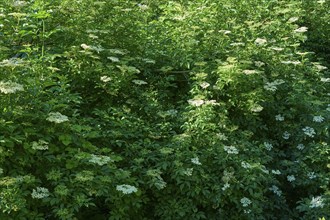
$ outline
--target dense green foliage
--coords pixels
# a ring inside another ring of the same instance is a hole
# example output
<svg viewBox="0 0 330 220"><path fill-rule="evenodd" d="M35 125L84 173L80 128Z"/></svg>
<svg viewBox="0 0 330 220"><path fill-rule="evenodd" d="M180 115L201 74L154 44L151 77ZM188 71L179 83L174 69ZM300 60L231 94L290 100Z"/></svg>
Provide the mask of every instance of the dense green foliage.
<svg viewBox="0 0 330 220"><path fill-rule="evenodd" d="M179 1L147 0L142 2L115 0L96 1L92 0L34 0L26 1L2 0L0 7L0 219L169 219L252 219L330 219L330 155L329 120L330 102L328 61L330 56L330 2L322 0L241 0L209 0Z"/></svg>

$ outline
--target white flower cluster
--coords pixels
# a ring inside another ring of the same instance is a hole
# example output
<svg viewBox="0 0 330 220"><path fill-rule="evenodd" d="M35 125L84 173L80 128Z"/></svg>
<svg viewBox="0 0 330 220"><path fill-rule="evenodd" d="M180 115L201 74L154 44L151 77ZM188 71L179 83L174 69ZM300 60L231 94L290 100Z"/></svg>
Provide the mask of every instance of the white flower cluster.
<svg viewBox="0 0 330 220"><path fill-rule="evenodd" d="M32 141L32 149L37 150L46 150L48 149L48 145L49 143L43 140L39 140L38 142L34 141L33 143Z"/></svg>
<svg viewBox="0 0 330 220"><path fill-rule="evenodd" d="M258 38L255 40L255 44L259 46L259 45L263 45L267 43L267 40L262 38Z"/></svg>
<svg viewBox="0 0 330 220"><path fill-rule="evenodd" d="M125 194L130 194L136 192L137 192L137 188L134 186L129 185L125 184L121 185L117 185L116 188L117 191L120 191Z"/></svg>
<svg viewBox="0 0 330 220"><path fill-rule="evenodd" d="M316 172L309 172L307 175L309 179L314 179L318 176L314 173Z"/></svg>
<svg viewBox="0 0 330 220"><path fill-rule="evenodd" d="M222 33L226 35L226 34L230 34L232 32L229 30L219 30L219 33Z"/></svg>
<svg viewBox="0 0 330 220"><path fill-rule="evenodd" d="M238 42L233 42L235 43L231 43L230 46L244 46L245 44L246 43Z"/></svg>
<svg viewBox="0 0 330 220"><path fill-rule="evenodd" d="M119 58L112 56L106 58L110 60L113 62L119 62L120 61Z"/></svg>
<svg viewBox="0 0 330 220"><path fill-rule="evenodd" d="M19 66L25 63L21 60L23 59L14 58L10 58L12 59L6 59L0 62L0 66L14 67Z"/></svg>
<svg viewBox="0 0 330 220"><path fill-rule="evenodd" d="M32 198L39 199L45 198L49 196L49 190L47 188L41 187L37 187L35 190L34 188L31 194Z"/></svg>
<svg viewBox="0 0 330 220"><path fill-rule="evenodd" d="M210 84L206 82L203 82L199 85L204 89L205 89L209 87L210 85Z"/></svg>
<svg viewBox="0 0 330 220"><path fill-rule="evenodd" d="M292 17L287 21L290 23L296 22L299 18L300 17Z"/></svg>
<svg viewBox="0 0 330 220"><path fill-rule="evenodd" d="M277 186L273 185L272 185L273 186L269 188L270 190L271 191L275 194L279 196L283 195L282 194L282 192Z"/></svg>
<svg viewBox="0 0 330 220"><path fill-rule="evenodd" d="M320 116L314 116L313 118L313 122L315 122L320 123L324 121L324 117Z"/></svg>
<svg viewBox="0 0 330 220"><path fill-rule="evenodd" d="M260 61L256 61L254 62L255 66L260 67L264 66L266 64Z"/></svg>
<svg viewBox="0 0 330 220"><path fill-rule="evenodd" d="M310 127L306 126L308 127L306 127L302 129L304 133L305 134L310 137L314 137L314 136L316 133L314 129Z"/></svg>
<svg viewBox="0 0 330 220"><path fill-rule="evenodd" d="M277 86L282 84L286 82L285 81L281 79L277 79L279 80L276 80L272 82L268 82L264 85L264 89L268 91L272 91L273 92L277 90Z"/></svg>
<svg viewBox="0 0 330 220"><path fill-rule="evenodd" d="M302 63L299 61L281 61L281 63L286 64L290 64L297 65Z"/></svg>
<svg viewBox="0 0 330 220"><path fill-rule="evenodd" d="M157 189L161 189L165 188L167 184L160 175L159 175L156 180L155 183L154 183Z"/></svg>
<svg viewBox="0 0 330 220"><path fill-rule="evenodd" d="M304 144L298 144L297 147L298 150L303 150L305 148Z"/></svg>
<svg viewBox="0 0 330 220"><path fill-rule="evenodd" d="M295 33L302 33L307 32L308 28L306 27L301 27L299 28L294 30Z"/></svg>
<svg viewBox="0 0 330 220"><path fill-rule="evenodd" d="M90 163L93 163L101 166L107 164L107 163L112 161L112 159L110 157L101 155L97 155L91 154L91 158L89 160Z"/></svg>
<svg viewBox="0 0 330 220"><path fill-rule="evenodd" d="M223 192L224 191L230 187L230 184L229 183L225 183L223 187L222 188Z"/></svg>
<svg viewBox="0 0 330 220"><path fill-rule="evenodd" d="M280 175L281 174L280 170L272 170L272 173L276 175Z"/></svg>
<svg viewBox="0 0 330 220"><path fill-rule="evenodd" d="M209 105L217 105L219 104L215 101L217 100L204 100L206 101L199 99L191 100L193 99L189 100L188 99L188 103L193 106L197 106L196 107L200 106L204 104Z"/></svg>
<svg viewBox="0 0 330 220"><path fill-rule="evenodd" d="M314 65L317 69L318 70L320 71L328 69L326 66L323 66L317 63Z"/></svg>
<svg viewBox="0 0 330 220"><path fill-rule="evenodd" d="M275 120L278 121L284 121L285 118L283 118L285 117L280 114L279 114L275 116Z"/></svg>
<svg viewBox="0 0 330 220"><path fill-rule="evenodd" d="M142 11L147 10L149 7L147 5L143 4L140 4L139 2L138 6Z"/></svg>
<svg viewBox="0 0 330 220"><path fill-rule="evenodd" d="M321 196L316 196L318 197L313 197L310 203L310 206L308 207L313 208L318 208L318 207L322 208L324 206L323 199Z"/></svg>
<svg viewBox="0 0 330 220"><path fill-rule="evenodd" d="M323 76L320 80L322 81L320 82L330 82L330 78L325 78Z"/></svg>
<svg viewBox="0 0 330 220"><path fill-rule="evenodd" d="M274 146L270 143L266 142L264 142L264 147L269 151L271 151L273 147Z"/></svg>
<svg viewBox="0 0 330 220"><path fill-rule="evenodd" d="M15 0L17 1L13 2L12 6L13 4L13 7L22 7L28 4L26 3L28 2L22 1Z"/></svg>
<svg viewBox="0 0 330 220"><path fill-rule="evenodd" d="M192 163L198 165L202 165L201 162L200 162L198 157L194 157L196 158L192 158L191 161Z"/></svg>
<svg viewBox="0 0 330 220"><path fill-rule="evenodd" d="M192 176L193 170L193 168L188 168L182 172L184 173L184 174L188 176Z"/></svg>
<svg viewBox="0 0 330 220"><path fill-rule="evenodd" d="M137 85L144 85L148 84L148 83L142 80L132 80L133 83Z"/></svg>
<svg viewBox="0 0 330 220"><path fill-rule="evenodd" d="M251 168L251 165L248 163L244 161L243 162L242 160L241 165L243 168L247 169Z"/></svg>
<svg viewBox="0 0 330 220"><path fill-rule="evenodd" d="M111 78L107 76L101 76L100 79L101 81L106 83L107 82L111 81Z"/></svg>
<svg viewBox="0 0 330 220"><path fill-rule="evenodd" d="M272 47L271 49L275 51L283 51L284 49L285 48L277 47Z"/></svg>
<svg viewBox="0 0 330 220"><path fill-rule="evenodd" d="M47 115L49 116L45 119L51 122L57 123L61 123L64 122L69 121L68 117L58 112L51 112Z"/></svg>
<svg viewBox="0 0 330 220"><path fill-rule="evenodd" d="M252 203L251 200L245 197L243 197L240 201L243 207L247 207L248 206Z"/></svg>
<svg viewBox="0 0 330 220"><path fill-rule="evenodd" d="M294 175L288 175L287 178L288 181L291 182L295 181L296 179Z"/></svg>
<svg viewBox="0 0 330 220"><path fill-rule="evenodd" d="M16 93L18 91L24 91L24 89L22 85L20 84L9 81L7 82L1 81L0 84L0 92L4 93L5 94L9 94Z"/></svg>
<svg viewBox="0 0 330 220"><path fill-rule="evenodd" d="M282 139L288 140L290 138L291 134L289 132L285 131L282 136L284 138Z"/></svg>
<svg viewBox="0 0 330 220"><path fill-rule="evenodd" d="M236 147L232 146L224 146L224 150L229 154L238 154L239 152L239 151Z"/></svg>
<svg viewBox="0 0 330 220"><path fill-rule="evenodd" d="M258 73L258 71L254 70L250 70L246 69L248 70L243 70L243 73L247 75L251 75L252 74Z"/></svg>
<svg viewBox="0 0 330 220"><path fill-rule="evenodd" d="M251 109L252 112L260 112L264 109L263 108L261 105L255 104Z"/></svg>

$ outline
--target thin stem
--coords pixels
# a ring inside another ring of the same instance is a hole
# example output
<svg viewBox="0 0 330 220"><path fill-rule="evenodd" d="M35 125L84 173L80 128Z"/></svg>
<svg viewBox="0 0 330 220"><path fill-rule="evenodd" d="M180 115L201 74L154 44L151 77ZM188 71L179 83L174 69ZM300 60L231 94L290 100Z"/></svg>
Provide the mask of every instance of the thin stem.
<svg viewBox="0 0 330 220"><path fill-rule="evenodd" d="M44 56L44 49L45 43L44 39L45 27L45 23L43 18L42 23L43 28L42 31L42 59Z"/></svg>

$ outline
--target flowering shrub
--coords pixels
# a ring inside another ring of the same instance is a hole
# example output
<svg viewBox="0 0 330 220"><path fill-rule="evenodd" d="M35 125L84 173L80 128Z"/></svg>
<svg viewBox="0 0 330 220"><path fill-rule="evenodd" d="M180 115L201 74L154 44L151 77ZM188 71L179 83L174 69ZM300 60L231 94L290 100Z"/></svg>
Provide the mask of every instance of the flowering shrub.
<svg viewBox="0 0 330 220"><path fill-rule="evenodd" d="M328 1L299 1L254 0L246 1L146 1L142 2L128 1L56 0L49 2L41 0L29 1L4 0L0 4L0 210L0 219L252 219L330 219L329 162L329 65L326 61L327 53L319 49L327 45ZM322 39L320 46L315 44L320 35ZM309 11L311 16L302 16Z"/></svg>

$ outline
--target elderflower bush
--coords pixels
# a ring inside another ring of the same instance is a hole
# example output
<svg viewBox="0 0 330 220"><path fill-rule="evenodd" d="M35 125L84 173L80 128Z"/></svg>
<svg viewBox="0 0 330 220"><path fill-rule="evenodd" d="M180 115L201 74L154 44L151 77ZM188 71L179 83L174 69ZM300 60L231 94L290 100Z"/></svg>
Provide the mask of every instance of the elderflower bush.
<svg viewBox="0 0 330 220"><path fill-rule="evenodd" d="M13 1L5 0L0 3L0 69L0 107L0 219L92 219L96 216L107 219L306 219L329 218L329 171L327 162L329 145L329 94L328 90L329 66L315 52L310 43L327 31L327 2L254 0L248 1L150 1L137 4L130 1L55 0L46 6L38 1ZM307 10L312 16L308 18L302 16ZM313 33L318 22L322 25ZM326 38L322 38L322 45L326 45Z"/></svg>

